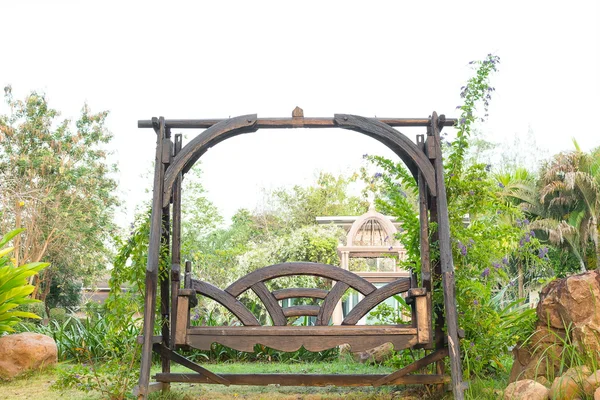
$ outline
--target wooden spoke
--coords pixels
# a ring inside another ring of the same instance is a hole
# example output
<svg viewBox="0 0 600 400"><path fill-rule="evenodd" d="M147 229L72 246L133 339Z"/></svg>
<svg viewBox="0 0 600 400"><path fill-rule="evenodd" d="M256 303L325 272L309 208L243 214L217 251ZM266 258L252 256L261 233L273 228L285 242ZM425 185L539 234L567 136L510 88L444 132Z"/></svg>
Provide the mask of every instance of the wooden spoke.
<svg viewBox="0 0 600 400"><path fill-rule="evenodd" d="M285 317L304 316L316 316L319 314L320 306L304 305L298 305L300 306L295 306L284 308L283 311Z"/></svg>
<svg viewBox="0 0 600 400"><path fill-rule="evenodd" d="M319 313L317 317L316 325L328 325L331 317L336 306L343 295L349 286L343 282L337 282L327 296L321 306Z"/></svg>
<svg viewBox="0 0 600 400"><path fill-rule="evenodd" d="M279 277L295 275L309 275L322 277L343 282L365 295L375 291L376 287L364 279L353 273L335 266L323 264L304 262L293 262L273 265L259 269L243 277L224 290L235 297L236 297L258 282L262 282Z"/></svg>
<svg viewBox="0 0 600 400"><path fill-rule="evenodd" d="M380 288L368 295L354 307L342 322L343 325L354 325L365 315L381 302L393 295L407 291L410 289L410 278L403 278L392 282Z"/></svg>
<svg viewBox="0 0 600 400"><path fill-rule="evenodd" d="M252 289L261 300L270 315L274 325L279 326L284 326L287 324L287 320L282 309L277 300L269 290L263 282L258 282L251 287Z"/></svg>
<svg viewBox="0 0 600 400"><path fill-rule="evenodd" d="M212 299L224 306L238 318L242 324L250 326L256 326L260 325L255 316L239 301L228 293L217 288L209 283L192 279L192 287L196 292Z"/></svg>

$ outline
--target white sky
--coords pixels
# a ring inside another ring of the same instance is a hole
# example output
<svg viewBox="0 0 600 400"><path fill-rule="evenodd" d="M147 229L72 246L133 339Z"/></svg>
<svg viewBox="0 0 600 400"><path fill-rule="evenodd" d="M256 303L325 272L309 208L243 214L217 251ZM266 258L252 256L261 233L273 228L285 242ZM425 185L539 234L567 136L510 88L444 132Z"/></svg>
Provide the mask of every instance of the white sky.
<svg viewBox="0 0 600 400"><path fill-rule="evenodd" d="M513 135L526 135L531 127L538 145L553 153L572 148L571 138L575 136L585 150L600 145L598 122L600 103L600 9L598 1L475 1L317 2L303 1L247 2L5 1L0 2L1 50L0 85L11 84L17 98L33 90L46 91L52 106L74 118L85 101L96 111L111 110L107 126L115 135L114 145L121 170L120 182L127 213L149 196L144 191L148 183L139 177L151 168L155 143L153 131L137 129L137 120L162 115L168 118L218 118L258 112L259 117L286 117L297 104L305 110L305 116L324 117L339 113L386 117L426 117L434 110L454 118L461 87L471 73L467 63L491 53L501 56L502 64L492 84L497 88L490 112L490 120L481 128L496 141L512 141ZM356 133L339 130L262 131L232 139L215 147L203 157L204 183L212 199L227 218L241 207L253 208L262 195L260 189L312 182L317 170L344 172L360 165L364 153L393 156L382 144ZM406 131L412 139L415 131Z"/></svg>

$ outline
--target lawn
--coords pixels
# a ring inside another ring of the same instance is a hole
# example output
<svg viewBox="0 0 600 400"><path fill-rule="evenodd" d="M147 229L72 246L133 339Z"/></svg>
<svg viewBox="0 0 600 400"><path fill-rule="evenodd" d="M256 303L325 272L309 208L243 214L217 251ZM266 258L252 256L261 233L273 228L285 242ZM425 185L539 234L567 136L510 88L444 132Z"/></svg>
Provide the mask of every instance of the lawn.
<svg viewBox="0 0 600 400"><path fill-rule="evenodd" d="M273 400L322 399L337 399L354 400L365 399L380 400L403 399L441 399L420 386L411 387L399 386L391 386L380 388L294 387L280 387L272 385L267 387L253 386L233 386L207 385L178 383L172 385L171 393L167 395L157 393L152 396L153 399L187 400L196 399L216 400L227 399ZM391 372L392 368L381 366L372 366L351 362L325 362L289 364L283 363L223 363L210 365L210 369L217 373L299 373L378 374ZM93 400L104 398L98 393L88 393L73 389L60 391L51 387L57 378L57 370L53 368L31 374L2 384L0 399L31 399L60 400L71 399L76 400L89 399ZM483 384L484 393L494 394L489 382ZM172 372L189 372L184 367L174 366ZM470 395L469 398L497 398ZM70 364L62 364L59 368L68 368ZM159 372L158 367L152 372ZM443 399L451 397L447 395Z"/></svg>

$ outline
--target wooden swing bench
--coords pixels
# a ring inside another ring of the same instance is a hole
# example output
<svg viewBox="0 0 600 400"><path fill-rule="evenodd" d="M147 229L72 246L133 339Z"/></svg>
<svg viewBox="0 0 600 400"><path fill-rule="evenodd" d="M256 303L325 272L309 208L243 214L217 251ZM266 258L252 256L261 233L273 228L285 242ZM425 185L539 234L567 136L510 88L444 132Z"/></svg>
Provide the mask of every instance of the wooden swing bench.
<svg viewBox="0 0 600 400"><path fill-rule="evenodd" d="M455 399L464 399L458 332L453 266L439 132L445 126L452 126L457 122L434 113L427 119L369 118L337 113L333 118L304 118L302 110L296 107L291 118L258 118L253 114L222 120L166 120L162 117L138 122L140 128L153 128L157 135L156 156L150 237L146 275L146 291L143 335L138 339L143 347L139 382L133 392L141 400L153 391L168 389L171 382L187 382L230 385L339 386L372 386L406 384L451 384ZM181 182L184 175L209 148L231 137L260 129L297 128L341 128L357 131L383 143L398 155L418 182L419 190L421 265L421 287L417 286L415 276L400 278L379 288L356 274L337 266L302 262L266 266L243 277L222 290L205 281L192 279L190 262L186 262L181 286ZM216 374L179 354L177 350L183 348L209 350L215 342L237 350L251 352L257 344L288 352L304 348L310 351L321 351L348 343L353 351L362 351L391 342L395 349L424 348L433 352L390 375L254 374ZM410 325L356 325L361 319L387 298L405 292L412 316ZM196 295L210 298L229 310L242 325L238 326L190 326L190 305L196 302ZM270 291L266 283L273 279L303 274L334 281L330 290L310 288L294 288ZM346 316L340 325L330 325L333 313L345 292L352 289L365 296ZM238 298L251 290L261 301L270 317L272 325L262 325ZM435 279L441 279L439 287L444 293L444 310L434 315L431 299ZM421 126L427 128L427 135L418 135L416 144L393 127L398 126ZM181 133L171 139L171 129L190 129L205 128L183 148ZM157 273L161 249L165 245L170 249L171 270L168 274ZM279 301L298 298L316 299L319 305L301 305L282 307ZM162 371L154 376L155 382L149 382L153 351L160 356ZM288 325L289 319L303 316L317 317L314 326ZM154 336L157 289L160 289L160 336ZM430 238L439 243L439 263L430 261ZM190 368L194 373L171 373L171 362ZM436 363L435 374L413 374ZM445 374L443 358L450 356L451 377ZM430 237L430 222L436 223L437 231Z"/></svg>
<svg viewBox="0 0 600 400"><path fill-rule="evenodd" d="M426 346L431 343L431 324L425 288L411 288L411 278L400 278L378 289L360 276L335 266L315 263L284 263L261 268L236 281L223 291L208 283L191 278L189 262L186 267L184 289L178 290L175 347L190 347L208 351L215 342L239 351L252 352L257 343L280 351L293 352L302 347L309 351L318 352L345 344L349 345L353 351L364 351L386 343L392 343L395 350L418 346ZM256 385L278 384L283 385L349 385L353 386L418 383L439 384L448 382L449 378L442 375L408 375L409 370L402 374L380 375L321 375L263 374L207 375L205 370L195 374L158 374L154 377L160 382L185 382ZM406 299L412 310L412 325L355 325L359 320L387 298L400 293L407 293ZM190 303L195 295L202 295L216 301L236 316L243 326L190 326ZM331 290L304 288L281 289L271 293L264 282L277 278L295 275L309 275L336 281ZM340 326L329 325L335 307L348 289L353 289L366 296L348 314ZM252 290L264 305L272 321L273 326L261 326L257 319L237 298L248 290ZM282 308L278 301L298 298L322 299L321 305L301 305ZM288 326L288 317L312 316L317 318L314 326ZM425 361L433 362L448 355L445 350Z"/></svg>

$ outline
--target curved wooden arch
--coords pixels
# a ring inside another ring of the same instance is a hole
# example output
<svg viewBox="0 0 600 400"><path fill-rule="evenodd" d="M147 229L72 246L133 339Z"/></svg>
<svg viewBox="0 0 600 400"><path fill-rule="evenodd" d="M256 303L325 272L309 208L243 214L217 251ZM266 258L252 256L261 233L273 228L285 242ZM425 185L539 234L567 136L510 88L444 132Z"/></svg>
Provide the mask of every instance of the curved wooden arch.
<svg viewBox="0 0 600 400"><path fill-rule="evenodd" d="M427 156L409 139L405 135L388 125L375 119L346 114L334 114L334 122L341 128L353 130L371 137L382 143L392 150L406 165L417 181L419 172L421 172L432 196L436 196L435 171ZM236 117L221 121L210 127L190 141L176 156L165 172L163 196L163 207L167 207L170 201L173 187L179 173L186 173L201 156L211 147L229 138L245 133L257 131L257 114L251 114Z"/></svg>
<svg viewBox="0 0 600 400"><path fill-rule="evenodd" d="M354 307L342 322L342 325L354 325L365 315L381 302L393 295L404 292L409 290L411 286L411 282L410 278L403 278L392 282L384 286L369 294Z"/></svg>
<svg viewBox="0 0 600 400"><path fill-rule="evenodd" d="M277 264L261 268L241 278L224 290L232 296L237 297L257 283L267 281L275 278L296 275L308 275L317 276L343 282L366 296L377 289L374 285L362 278L348 271L335 266L324 264L305 262L291 262L289 263Z"/></svg>
<svg viewBox="0 0 600 400"><path fill-rule="evenodd" d="M436 196L435 172L434 168L427 156L410 139L400 132L392 127L378 120L354 115L342 114L335 114L334 119L337 125L342 128L357 131L373 138L384 144L400 157L410 171L417 182L419 171L422 173L432 196Z"/></svg>
<svg viewBox="0 0 600 400"><path fill-rule="evenodd" d="M335 308L341 298L349 287L346 283L342 282L337 282L328 294L320 308L319 312L317 316L316 325L328 325Z"/></svg>
<svg viewBox="0 0 600 400"><path fill-rule="evenodd" d="M254 315L240 302L236 298L230 294L206 282L196 280L192 280L192 289L199 293L216 301L228 309L233 314L246 326L259 326L260 324Z"/></svg>

